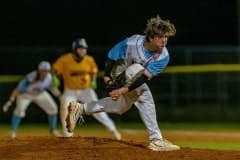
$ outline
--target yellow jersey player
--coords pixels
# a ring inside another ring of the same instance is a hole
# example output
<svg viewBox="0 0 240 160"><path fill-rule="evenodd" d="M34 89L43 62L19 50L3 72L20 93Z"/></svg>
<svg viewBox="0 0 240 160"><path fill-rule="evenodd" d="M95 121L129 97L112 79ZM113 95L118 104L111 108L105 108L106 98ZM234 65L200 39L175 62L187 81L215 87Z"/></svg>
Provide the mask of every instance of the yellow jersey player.
<svg viewBox="0 0 240 160"><path fill-rule="evenodd" d="M67 106L72 101L79 101L85 103L98 100L97 96L93 88L96 88L96 81L98 70L98 68L93 57L88 55L87 54L87 50L88 46L84 38L80 38L73 41L72 46L72 52L63 55L57 59L53 65L53 73L57 76L61 76L64 84L64 91L61 97L60 117L61 119L63 132L65 137L72 137L74 134L67 131L66 124L65 120L68 113ZM97 119L101 123L113 134L114 138L120 140L121 136L117 130L114 123L108 116L105 112L96 113L92 116ZM60 84L56 84L57 87ZM56 77L53 78L56 80Z"/></svg>

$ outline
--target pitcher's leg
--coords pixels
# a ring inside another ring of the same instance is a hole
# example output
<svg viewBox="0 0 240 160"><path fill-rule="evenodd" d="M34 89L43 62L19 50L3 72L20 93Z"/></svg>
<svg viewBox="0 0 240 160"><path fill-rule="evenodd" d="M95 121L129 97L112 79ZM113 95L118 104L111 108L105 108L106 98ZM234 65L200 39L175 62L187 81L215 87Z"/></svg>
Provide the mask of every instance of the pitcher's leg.
<svg viewBox="0 0 240 160"><path fill-rule="evenodd" d="M150 140L155 139L162 139L162 135L160 130L158 126L156 115L155 105L153 99L153 98L150 91L148 90L146 91L142 92L144 93L139 97L139 99L135 104L139 111L141 118L143 121L149 133L149 138Z"/></svg>
<svg viewBox="0 0 240 160"><path fill-rule="evenodd" d="M118 114L122 114L132 107L133 101L127 96L121 96L117 101L113 101L110 97L104 98L97 101L94 101L89 103L85 103L85 104L74 101L69 104L68 110L69 112L66 119L67 126L66 126L69 132L73 132L77 122L79 119L81 120L84 118L81 116L85 114L90 115L102 112L106 112ZM116 139L120 139L121 138L119 134L118 135L116 134L118 136L115 136ZM113 134L117 133L119 132L115 132Z"/></svg>
<svg viewBox="0 0 240 160"><path fill-rule="evenodd" d="M92 115L93 117L101 123L107 128L111 131L116 130L116 127L114 123L107 114L108 113L102 112L98 112L100 113L96 113ZM79 94L79 99L81 102L88 103L95 101L98 101L97 95L95 91L93 89L89 88L90 89L87 89L81 92L80 96Z"/></svg>
<svg viewBox="0 0 240 160"><path fill-rule="evenodd" d="M98 101L94 101L86 104L84 109L86 114L92 114L100 112L104 112L118 114L122 114L131 108L133 101L126 96L121 96L117 101L113 101L110 96L99 100Z"/></svg>

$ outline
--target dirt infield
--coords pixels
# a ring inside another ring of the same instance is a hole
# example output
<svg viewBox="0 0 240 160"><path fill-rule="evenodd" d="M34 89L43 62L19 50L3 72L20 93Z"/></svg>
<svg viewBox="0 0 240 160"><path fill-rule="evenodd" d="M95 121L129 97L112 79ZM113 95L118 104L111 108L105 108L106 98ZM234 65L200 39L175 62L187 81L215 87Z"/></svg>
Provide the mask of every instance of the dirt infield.
<svg viewBox="0 0 240 160"><path fill-rule="evenodd" d="M157 152L152 151L146 148L146 144L141 144L137 142L128 141L126 140L122 141L118 141L111 139L107 138L91 137L83 137L79 136L72 138L58 138L46 136L33 136L29 137L25 136L24 137L20 137L13 140L8 138L0 139L0 159L3 160L58 160L207 160L231 160L240 159L240 151L223 151L209 150L197 149L183 148L179 151Z"/></svg>

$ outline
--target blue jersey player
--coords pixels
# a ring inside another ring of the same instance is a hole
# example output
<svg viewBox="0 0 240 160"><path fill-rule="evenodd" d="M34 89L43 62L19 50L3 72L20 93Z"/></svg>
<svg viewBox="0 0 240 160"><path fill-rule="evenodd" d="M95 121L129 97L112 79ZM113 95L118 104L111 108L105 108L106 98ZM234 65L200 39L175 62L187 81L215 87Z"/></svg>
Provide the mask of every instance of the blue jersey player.
<svg viewBox="0 0 240 160"><path fill-rule="evenodd" d="M11 137L14 138L16 137L16 133L22 119L23 118L25 117L26 111L30 103L33 102L35 103L42 109L47 113L49 121L49 126L50 134L56 136L60 136L59 132L57 130L57 124L58 112L57 105L54 100L51 96L47 91L48 89L51 90L52 77L51 72L51 67L50 63L46 61L42 61L38 66L37 70L35 70L26 75L19 83L17 87L13 90L9 100L4 104L3 109L4 112L7 112L9 108L12 104L15 99L16 99L16 106L13 112L12 118L11 121Z"/></svg>
<svg viewBox="0 0 240 160"><path fill-rule="evenodd" d="M104 81L107 85L116 76L125 71L127 75L133 75L135 71L139 69L138 66L144 67L144 69L140 76L137 77L132 84L123 86L109 91L109 97L104 98L97 101L85 104L81 104L77 102L71 102L69 105L69 113L66 120L68 129L70 132L75 128L76 122L84 114L92 114L98 112L104 111L109 113L122 114L129 110L133 104L136 106L149 134L150 143L148 148L155 151L167 151L180 149L180 147L164 139L158 126L156 115L155 105L152 94L147 84L145 83L155 77L163 71L168 64L170 57L166 47L169 36L175 36L176 30L174 26L170 21L162 19L158 16L149 19L145 31L145 35L134 35L127 38L117 44L109 51L105 69ZM139 64L134 66L133 64Z"/></svg>

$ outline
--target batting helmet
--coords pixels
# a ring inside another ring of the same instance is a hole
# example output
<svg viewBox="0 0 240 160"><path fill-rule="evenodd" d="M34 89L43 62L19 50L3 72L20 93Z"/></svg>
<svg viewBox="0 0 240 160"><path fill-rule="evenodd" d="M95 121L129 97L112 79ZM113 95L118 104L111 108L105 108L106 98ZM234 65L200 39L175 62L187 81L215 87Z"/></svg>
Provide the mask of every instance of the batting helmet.
<svg viewBox="0 0 240 160"><path fill-rule="evenodd" d="M72 44L72 50L74 51L78 48L83 48L87 49L88 47L86 40L83 38L79 38L75 40L74 40Z"/></svg>

